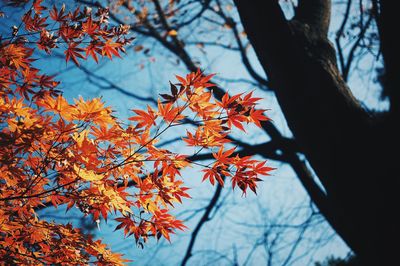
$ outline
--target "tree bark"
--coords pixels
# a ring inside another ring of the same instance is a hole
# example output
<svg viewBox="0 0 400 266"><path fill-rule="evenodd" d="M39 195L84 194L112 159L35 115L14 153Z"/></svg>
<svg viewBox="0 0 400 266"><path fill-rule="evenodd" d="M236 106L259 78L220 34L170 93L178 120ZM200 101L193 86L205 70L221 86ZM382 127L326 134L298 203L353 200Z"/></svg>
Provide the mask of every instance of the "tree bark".
<svg viewBox="0 0 400 266"><path fill-rule="evenodd" d="M306 156L326 190L329 208L320 208L334 229L363 261L364 265L393 259L395 252L388 239L395 239L400 235L394 217L398 199L395 188L399 185L398 175L395 170L394 147L399 144L394 116L390 114L382 115L378 117L369 114L354 97L339 72L336 61L335 51L327 38L331 8L331 0L300 0L294 20L286 21L277 0L257 0L253 1L235 0L243 25L261 63L276 94L279 103L298 144ZM390 81L386 80L392 92L391 105L395 106L398 83L391 81L399 77L389 71L387 78L391 77ZM385 60L391 56L384 53ZM384 0L379 7L384 7ZM303 184L308 191L308 184ZM393 62L390 66L393 72Z"/></svg>

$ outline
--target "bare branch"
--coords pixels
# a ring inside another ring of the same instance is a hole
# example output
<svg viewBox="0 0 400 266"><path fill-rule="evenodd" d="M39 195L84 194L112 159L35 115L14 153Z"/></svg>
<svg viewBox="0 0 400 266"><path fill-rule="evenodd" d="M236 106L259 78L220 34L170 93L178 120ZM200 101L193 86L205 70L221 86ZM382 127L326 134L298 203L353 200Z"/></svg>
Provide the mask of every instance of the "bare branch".
<svg viewBox="0 0 400 266"><path fill-rule="evenodd" d="M209 216L211 212L214 208L221 194L222 188L222 186L218 183L214 194L206 208L203 215L197 224L191 235L190 241L184 257L181 263L181 266L185 266L192 255L192 251L197 237L199 232L202 227L210 218Z"/></svg>
<svg viewBox="0 0 400 266"><path fill-rule="evenodd" d="M344 14L342 22L340 27L336 34L335 40L339 57L339 63L341 71L343 72L345 68L345 62L342 47L340 41L343 36L344 30L349 17L352 0L348 0L347 2L345 14ZM347 80L346 78L343 79Z"/></svg>

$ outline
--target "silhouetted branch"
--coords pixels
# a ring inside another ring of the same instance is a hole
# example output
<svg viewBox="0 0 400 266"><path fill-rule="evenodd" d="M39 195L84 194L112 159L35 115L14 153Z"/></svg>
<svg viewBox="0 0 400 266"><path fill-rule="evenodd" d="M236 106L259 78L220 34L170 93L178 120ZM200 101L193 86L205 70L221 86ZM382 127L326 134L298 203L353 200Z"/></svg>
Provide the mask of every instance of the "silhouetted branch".
<svg viewBox="0 0 400 266"><path fill-rule="evenodd" d="M221 17L224 21L227 26L228 24L231 28L236 41L239 48L240 54L242 58L243 63L250 75L258 82L262 85L268 87L270 86L269 82L264 78L259 75L253 68L247 55L246 48L244 47L242 42L237 28L237 24L233 19L233 18L226 15L223 11L223 9L219 1L217 0L217 3L219 7L215 13Z"/></svg>
<svg viewBox="0 0 400 266"><path fill-rule="evenodd" d="M335 40L337 48L339 59L339 63L342 73L342 75L345 68L345 61L342 48L340 41L343 36L346 24L348 20L350 12L352 1L353 0L348 0L346 6L346 10L340 27L336 34ZM347 80L346 78L343 79Z"/></svg>
<svg viewBox="0 0 400 266"><path fill-rule="evenodd" d="M122 88L103 76L98 75L89 70L85 67L81 65L79 68L81 70L90 77L93 77L107 84L109 86L102 86L97 83L96 83L89 79L90 82L95 84L102 89L107 90L115 90L125 95L133 98L134 99L142 101L150 102L157 105L157 101L152 97L144 97L133 93Z"/></svg>
<svg viewBox="0 0 400 266"><path fill-rule="evenodd" d="M211 212L215 206L221 194L222 188L222 186L218 183L214 194L206 208L203 215L197 224L191 235L191 236L188 247L185 253L185 255L181 263L181 266L185 266L192 255L192 251L198 234L203 225L209 220L209 216Z"/></svg>
<svg viewBox="0 0 400 266"><path fill-rule="evenodd" d="M367 30L369 27L372 21L373 16L371 15L370 15L365 25L361 25L360 32L357 37L357 39L353 45L352 46L349 53L348 58L343 70L342 71L343 78L346 82L348 79L349 73L351 68L351 64L352 64L354 58L355 52L359 47L360 43L363 39Z"/></svg>

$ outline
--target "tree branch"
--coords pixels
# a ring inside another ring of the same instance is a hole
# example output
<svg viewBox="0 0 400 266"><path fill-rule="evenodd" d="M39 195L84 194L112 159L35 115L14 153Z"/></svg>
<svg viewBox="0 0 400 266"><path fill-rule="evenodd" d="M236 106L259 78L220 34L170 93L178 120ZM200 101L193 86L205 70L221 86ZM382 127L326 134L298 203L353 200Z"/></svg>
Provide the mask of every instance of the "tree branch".
<svg viewBox="0 0 400 266"><path fill-rule="evenodd" d="M142 101L150 102L154 104L157 104L157 102L154 98L150 97L144 97L133 93L123 88L122 88L103 76L100 76L87 69L87 68L82 65L77 69L79 69L89 76L89 77L93 77L107 84L109 86L102 86L98 84L96 85L102 89L107 90L115 90L125 95L133 98L134 99ZM89 82L94 83L90 79Z"/></svg>
<svg viewBox="0 0 400 266"><path fill-rule="evenodd" d="M271 86L270 85L266 79L262 77L255 71L248 58L246 50L242 42L237 28L237 23L232 19L234 18L229 17L223 12L223 8L220 4L219 1L217 1L219 8L215 13L219 15L224 21L227 26L228 24L231 28L239 49L242 60L243 63L251 77L252 77L263 86L267 87Z"/></svg>
<svg viewBox="0 0 400 266"><path fill-rule="evenodd" d="M366 25L361 25L361 31L358 35L357 39L351 48L349 53L348 58L342 70L343 79L347 82L348 78L353 60L356 52L357 48L359 48L360 43L364 38L366 32L371 24L373 16L371 14L365 24Z"/></svg>
<svg viewBox="0 0 400 266"><path fill-rule="evenodd" d="M191 235L190 241L184 257L181 263L181 266L185 266L192 255L192 251L198 234L203 225L210 219L209 216L211 212L215 206L221 194L222 188L222 186L218 183L214 194L206 208L203 215L197 224Z"/></svg>
<svg viewBox="0 0 400 266"><path fill-rule="evenodd" d="M341 25L339 28L339 29L336 34L335 40L339 57L339 62L342 75L345 68L345 62L342 47L340 41L341 37L342 38L344 31L346 25L349 17L351 4L352 4L352 0L348 0L347 2L346 9ZM345 77L343 78L346 80L347 80Z"/></svg>

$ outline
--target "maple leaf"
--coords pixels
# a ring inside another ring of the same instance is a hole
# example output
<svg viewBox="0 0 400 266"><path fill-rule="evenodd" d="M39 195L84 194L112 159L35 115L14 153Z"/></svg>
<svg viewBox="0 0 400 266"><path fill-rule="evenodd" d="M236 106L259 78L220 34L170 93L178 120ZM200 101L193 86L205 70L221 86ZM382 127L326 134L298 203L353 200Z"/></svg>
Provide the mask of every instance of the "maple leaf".
<svg viewBox="0 0 400 266"><path fill-rule="evenodd" d="M93 41L85 48L86 54L86 59L89 55L96 61L94 62L98 63L98 59L97 54L101 54L101 46L102 46L101 42L97 41Z"/></svg>
<svg viewBox="0 0 400 266"><path fill-rule="evenodd" d="M250 117L252 122L256 125L261 128L262 126L260 122L261 121L269 121L270 119L266 116L263 114L265 110L257 110L251 109L250 112Z"/></svg>
<svg viewBox="0 0 400 266"><path fill-rule="evenodd" d="M69 44L72 43L80 43L81 41L80 36L81 38L83 34L82 33L77 27L71 26L67 24L62 24L62 25L59 31L59 35L63 38L64 41Z"/></svg>
<svg viewBox="0 0 400 266"><path fill-rule="evenodd" d="M179 189L172 191L172 194L175 199L180 203L182 204L182 199L181 199L182 197L187 198L191 198L191 197L188 193L184 192L190 189L187 187L180 187Z"/></svg>
<svg viewBox="0 0 400 266"><path fill-rule="evenodd" d="M170 242L170 233L174 233L173 229L183 230L187 227L183 225L182 221L175 219L175 217L168 213L168 209L160 209L154 213L153 220L153 233L155 231L159 233Z"/></svg>
<svg viewBox="0 0 400 266"><path fill-rule="evenodd" d="M232 149L226 150L224 153L223 147L220 147L219 151L217 153L213 153L213 157L219 162L223 164L229 164L231 161L230 157L229 159L228 157L232 155L236 148L237 147L230 148Z"/></svg>
<svg viewBox="0 0 400 266"><path fill-rule="evenodd" d="M244 122L247 120L245 116L235 113L231 112L229 113L228 114L228 126L230 127L233 125L244 132L246 132L245 129L242 124Z"/></svg>
<svg viewBox="0 0 400 266"><path fill-rule="evenodd" d="M42 4L43 0L35 0L33 3L33 8L36 14L41 15L42 11L47 10L47 7L41 5L41 2Z"/></svg>
<svg viewBox="0 0 400 266"><path fill-rule="evenodd" d="M49 33L47 30L43 29L42 30L40 33L40 40L37 44L39 49L43 50L47 53L49 54L51 53L51 49L57 48L58 47L56 41L57 43L57 36L53 36L55 35Z"/></svg>
<svg viewBox="0 0 400 266"><path fill-rule="evenodd" d="M131 218L127 217L121 217L119 218L115 218L116 221L121 223L113 230L115 231L120 229L124 229L124 234L125 236L131 234L133 234L135 231L136 226L134 222Z"/></svg>
<svg viewBox="0 0 400 266"><path fill-rule="evenodd" d="M63 197L59 195L55 194L51 195L50 198L51 202L55 208L63 202Z"/></svg>
<svg viewBox="0 0 400 266"><path fill-rule="evenodd" d="M102 126L98 127L92 126L91 128L92 130L91 134L97 139L95 140L104 141L111 140L117 137L120 133L117 126L114 125L113 127ZM111 155L112 153L109 149L110 153Z"/></svg>
<svg viewBox="0 0 400 266"><path fill-rule="evenodd" d="M0 47L0 51L2 55L2 59L1 59L5 64L8 60L8 65L12 67L15 67L17 70L26 69L29 67L29 63L34 60L27 58L33 53L33 49L28 48L21 45L11 44L10 44L3 47Z"/></svg>
<svg viewBox="0 0 400 266"><path fill-rule="evenodd" d="M63 5L59 12L55 4L50 12L50 16L52 20L59 22L64 22L66 20L67 16L68 15L64 14L65 10L65 5Z"/></svg>
<svg viewBox="0 0 400 266"><path fill-rule="evenodd" d="M214 86L216 85L208 82L215 74L211 74L206 76L205 77L199 68L197 71L198 72L194 72L187 74L185 78L176 75L176 78L181 82L179 83L183 86L195 86L193 87L198 88L202 87L205 88Z"/></svg>
<svg viewBox="0 0 400 266"><path fill-rule="evenodd" d="M108 249L106 244L101 243L101 242L102 241L98 240L94 242L92 242L85 248L88 253L97 259L96 265L109 265L124 266L126 261L127 262L131 262L131 260L129 260L123 259L121 254L112 252Z"/></svg>
<svg viewBox="0 0 400 266"><path fill-rule="evenodd" d="M92 18L90 15L86 21L82 23L82 28L83 32L87 33L89 35L95 35L98 29L99 29L99 25L95 22L93 22Z"/></svg>
<svg viewBox="0 0 400 266"><path fill-rule="evenodd" d="M265 165L267 161L262 161L264 162L260 162L255 165L254 170L257 174L264 175L269 175L269 171L270 172L274 170L276 169L271 167L265 166Z"/></svg>
<svg viewBox="0 0 400 266"><path fill-rule="evenodd" d="M33 10L29 10L23 17L22 21L24 22L26 30L31 32L36 31L40 31L49 25L45 23L47 19L47 17L43 17L39 16L40 15L36 13L33 17L31 17L32 11Z"/></svg>
<svg viewBox="0 0 400 266"><path fill-rule="evenodd" d="M79 65L79 61L78 63L77 57L84 59L85 57L80 53L84 51L85 50L76 46L80 45L80 43L78 42L73 42L68 44L68 49L64 51L64 53L66 56L66 62L67 62L71 59L78 67Z"/></svg>
<svg viewBox="0 0 400 266"><path fill-rule="evenodd" d="M125 266L126 264L126 262L131 262L134 260L124 259L122 256L124 255L119 253L114 253L108 252L105 257L104 260L108 261L104 264L108 265Z"/></svg>
<svg viewBox="0 0 400 266"><path fill-rule="evenodd" d="M181 107L174 107L173 103L169 103L163 104L159 101L158 102L158 108L159 114L164 120L168 122L172 122L176 123L185 118L184 114L183 116L182 114L183 108Z"/></svg>
<svg viewBox="0 0 400 266"><path fill-rule="evenodd" d="M60 82L59 81L55 81L52 79L56 76L53 75L53 76L44 75L40 75L39 82L39 86L43 88L49 88L53 89L58 86Z"/></svg>
<svg viewBox="0 0 400 266"><path fill-rule="evenodd" d="M45 229L39 230L34 229L30 231L30 244L34 244L40 242L41 242L47 238L46 235L46 234L50 233Z"/></svg>
<svg viewBox="0 0 400 266"><path fill-rule="evenodd" d="M88 136L89 132L88 130L84 130L80 132L75 132L72 134L72 138L76 143L78 147L82 147L83 146L83 142L86 141Z"/></svg>
<svg viewBox="0 0 400 266"><path fill-rule="evenodd" d="M243 94L238 94L231 97L229 95L227 91L222 98L221 101L222 102L217 102L218 105L225 109L229 109L234 108L237 106L239 100L242 95Z"/></svg>
<svg viewBox="0 0 400 266"><path fill-rule="evenodd" d="M215 184L215 180L217 180L223 187L224 183L223 179L217 169L211 168L208 169L201 170L205 173L203 177L202 181L209 179L211 184L213 185Z"/></svg>
<svg viewBox="0 0 400 266"><path fill-rule="evenodd" d="M83 169L79 167L76 165L74 165L74 169L76 174L81 178L87 181L99 181L103 179L104 177L104 175L102 174L96 174L93 170L89 170Z"/></svg>
<svg viewBox="0 0 400 266"><path fill-rule="evenodd" d="M106 108L100 98L94 98L90 100L85 100L80 96L78 100L74 99L77 111L74 118L85 121L90 121L101 126L115 125L115 118L111 115L112 111L110 108Z"/></svg>
<svg viewBox="0 0 400 266"><path fill-rule="evenodd" d="M144 127L147 129L153 125L156 125L155 121L157 117L157 115L155 111L148 105L147 106L147 112L142 110L134 109L132 110L139 116L135 116L128 118L129 120L138 122L138 126L139 128Z"/></svg>
<svg viewBox="0 0 400 266"><path fill-rule="evenodd" d="M103 57L104 55L106 56L110 59L112 60L112 57L113 55L121 58L121 57L118 51L121 47L121 43L118 43L114 42L110 39L104 43L102 48L101 50Z"/></svg>
<svg viewBox="0 0 400 266"><path fill-rule="evenodd" d="M67 120L70 121L72 120L75 113L76 113L75 108L68 103L64 97L60 95L56 98L55 98L48 95L38 101L38 105L46 108L46 111L52 111L57 113L62 117Z"/></svg>

